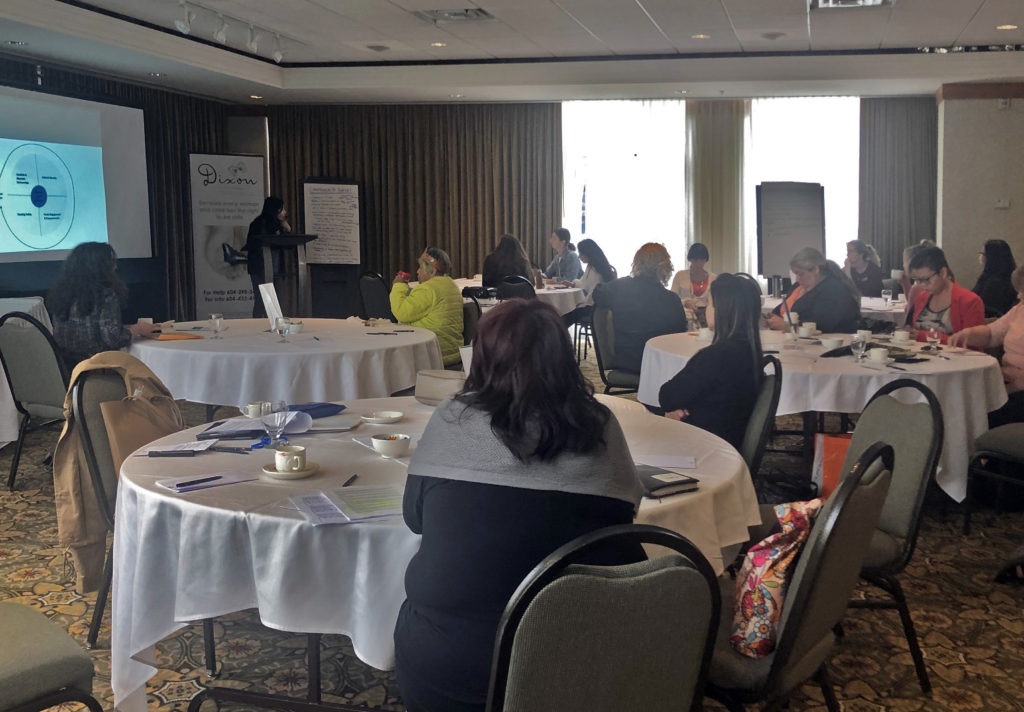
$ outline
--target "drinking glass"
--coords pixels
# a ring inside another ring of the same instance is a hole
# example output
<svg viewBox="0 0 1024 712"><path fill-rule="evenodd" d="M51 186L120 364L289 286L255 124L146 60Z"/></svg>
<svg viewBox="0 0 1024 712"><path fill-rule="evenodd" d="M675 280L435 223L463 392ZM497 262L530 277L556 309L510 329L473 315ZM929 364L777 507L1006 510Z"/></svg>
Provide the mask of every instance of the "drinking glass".
<svg viewBox="0 0 1024 712"><path fill-rule="evenodd" d="M275 331L281 338L278 343L288 343L287 336L290 324L290 320L285 317L277 317L275 320Z"/></svg>
<svg viewBox="0 0 1024 712"><path fill-rule="evenodd" d="M221 339L220 333L223 329L223 314L219 313L211 313L209 320L211 328L215 334L210 338L215 339Z"/></svg>
<svg viewBox="0 0 1024 712"><path fill-rule="evenodd" d="M284 401L267 401L262 403L262 409L261 422L271 441L269 445L271 448L276 447L282 442L282 434L291 416L286 404Z"/></svg>
<svg viewBox="0 0 1024 712"><path fill-rule="evenodd" d="M932 327L927 330L926 335L926 339L932 350L938 350L941 339L941 333L939 329Z"/></svg>
<svg viewBox="0 0 1024 712"><path fill-rule="evenodd" d="M881 290L881 297L883 300L884 308L887 309L889 308L892 297L892 290L886 290Z"/></svg>
<svg viewBox="0 0 1024 712"><path fill-rule="evenodd" d="M867 340L860 335L854 334L851 343L851 349L857 362L862 361L864 356L867 345Z"/></svg>

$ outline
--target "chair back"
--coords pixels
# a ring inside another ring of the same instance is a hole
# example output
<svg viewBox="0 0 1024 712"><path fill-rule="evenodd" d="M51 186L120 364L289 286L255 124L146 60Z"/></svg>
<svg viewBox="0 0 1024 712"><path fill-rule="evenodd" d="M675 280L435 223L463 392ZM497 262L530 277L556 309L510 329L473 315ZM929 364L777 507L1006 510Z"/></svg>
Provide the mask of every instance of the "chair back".
<svg viewBox="0 0 1024 712"><path fill-rule="evenodd" d="M11 312L0 317L0 356L16 408L21 414L48 419L62 419L64 402L69 382L69 374L53 336L45 325L27 313L21 312Z"/></svg>
<svg viewBox="0 0 1024 712"><path fill-rule="evenodd" d="M858 458L873 442L881 441L893 446L894 466L891 485L877 528L903 541L903 566L913 553L927 486L936 469L943 444L944 428L941 407L932 390L912 379L899 379L885 385L874 394L859 418L841 472L848 472ZM914 392L920 395L916 402L907 402L914 398Z"/></svg>
<svg viewBox="0 0 1024 712"><path fill-rule="evenodd" d="M648 712L687 709L702 698L722 604L714 572L702 554L684 537L665 529L648 525L620 525L585 534L553 552L523 580L506 607L498 627L486 710L490 712L608 712L639 708ZM667 556L622 566L593 566L578 563L609 544L656 544L674 550Z"/></svg>
<svg viewBox="0 0 1024 712"><path fill-rule="evenodd" d="M534 299L536 295L533 283L529 280L521 275L508 275L496 286L496 295L498 300L503 300L515 298Z"/></svg>
<svg viewBox="0 0 1024 712"><path fill-rule="evenodd" d="M595 354L602 377L605 371L614 369L616 365L616 360L614 338L614 321L612 311L608 308L595 306L591 318L591 326L593 334Z"/></svg>
<svg viewBox="0 0 1024 712"><path fill-rule="evenodd" d="M762 359L762 371L771 367L771 372L764 374L754 406L750 416L740 449L740 453L747 465L752 479L757 476L768 438L773 428L780 396L783 375L780 361L772 355L764 355Z"/></svg>
<svg viewBox="0 0 1024 712"><path fill-rule="evenodd" d="M893 296L897 295L899 291L899 281L889 278L883 278L881 281L883 291L884 290L890 290Z"/></svg>
<svg viewBox="0 0 1024 712"><path fill-rule="evenodd" d="M390 305L389 290L382 276L376 272L368 271L362 274L359 279L359 288L362 305L361 317L365 319L376 318L384 318L395 321Z"/></svg>
<svg viewBox="0 0 1024 712"><path fill-rule="evenodd" d="M464 345L469 346L475 336L477 325L481 316L482 312L480 305L476 298L472 296L464 296L463 309L463 335ZM468 298L469 301L464 301Z"/></svg>
<svg viewBox="0 0 1024 712"><path fill-rule="evenodd" d="M832 646L834 628L843 618L889 489L893 459L891 447L880 442L872 445L861 455L819 512L791 577L784 608L781 615L777 645L766 685L769 695L783 695L810 675L817 667L823 654L820 646ZM805 656L812 661L809 670Z"/></svg>
<svg viewBox="0 0 1024 712"><path fill-rule="evenodd" d="M86 464L104 521L109 530L113 532L118 476L100 404L104 402L121 400L128 395L123 374L113 369L98 369L80 373L72 389L72 408Z"/></svg>

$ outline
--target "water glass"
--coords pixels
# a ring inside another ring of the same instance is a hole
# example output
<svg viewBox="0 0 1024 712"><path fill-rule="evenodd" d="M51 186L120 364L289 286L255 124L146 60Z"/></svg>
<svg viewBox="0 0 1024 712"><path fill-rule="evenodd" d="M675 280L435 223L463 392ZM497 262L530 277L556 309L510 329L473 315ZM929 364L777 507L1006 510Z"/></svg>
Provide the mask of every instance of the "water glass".
<svg viewBox="0 0 1024 712"><path fill-rule="evenodd" d="M211 328L214 334L211 338L214 339L221 339L220 333L223 329L223 314L219 313L211 313L209 320Z"/></svg>
<svg viewBox="0 0 1024 712"><path fill-rule="evenodd" d="M881 297L883 301L884 308L887 309L889 308L892 297L892 290L885 289L881 291Z"/></svg>
<svg viewBox="0 0 1024 712"><path fill-rule="evenodd" d="M932 327L927 330L926 335L926 339L930 347L934 350L938 350L942 332L938 328Z"/></svg>
<svg viewBox="0 0 1024 712"><path fill-rule="evenodd" d="M264 401L262 405L261 423L271 440L270 447L275 447L282 442L282 434L291 416L286 404L284 401Z"/></svg>
<svg viewBox="0 0 1024 712"><path fill-rule="evenodd" d="M275 332L281 337L279 343L289 343L286 337L288 333L290 325L290 320L285 317L277 317L275 320Z"/></svg>
<svg viewBox="0 0 1024 712"><path fill-rule="evenodd" d="M868 341L861 335L855 333L852 337L851 348L857 362L859 362L863 360Z"/></svg>

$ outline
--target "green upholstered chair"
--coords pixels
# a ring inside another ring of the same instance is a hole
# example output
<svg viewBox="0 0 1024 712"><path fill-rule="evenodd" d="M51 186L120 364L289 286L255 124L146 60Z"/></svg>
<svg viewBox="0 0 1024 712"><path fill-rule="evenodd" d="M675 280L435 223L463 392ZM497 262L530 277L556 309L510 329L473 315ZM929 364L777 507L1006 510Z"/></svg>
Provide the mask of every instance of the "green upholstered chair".
<svg viewBox="0 0 1024 712"><path fill-rule="evenodd" d="M526 578L509 601L499 625L486 710L490 712L620 712L627 709L650 712L687 710L699 706L719 615L720 601L714 574L708 562L688 540L666 529L645 525L623 525L598 530L566 544L544 560ZM673 550L669 554L650 561L608 567L577 564L595 549L613 542L653 543Z"/></svg>
<svg viewBox="0 0 1024 712"><path fill-rule="evenodd" d="M604 393L609 394L617 394L634 393L639 389L640 374L631 371L623 370L617 366L614 332L614 322L611 310L604 307L595 307L591 319L595 353L597 360L600 377L605 385Z"/></svg>
<svg viewBox="0 0 1024 712"><path fill-rule="evenodd" d="M33 419L43 424L64 419L63 407L69 381L69 374L50 331L46 326L30 315L22 312L11 312L0 317L0 356L17 411L21 416L19 434L12 457L7 488L13 490L25 436Z"/></svg>
<svg viewBox="0 0 1024 712"><path fill-rule="evenodd" d="M850 601L853 608L896 609L899 613L921 688L926 693L932 689L905 595L896 576L906 567L914 552L926 489L934 475L942 447L944 432L941 408L932 390L912 379L899 379L884 386L874 394L858 420L842 470L846 472L866 448L876 441L882 441L892 446L894 454L892 483L876 529L873 534L861 573L863 579L889 594L887 599L870 598Z"/></svg>
<svg viewBox="0 0 1024 712"><path fill-rule="evenodd" d="M0 636L5 644L0 655L0 712L37 712L67 702L81 702L92 712L102 712L102 707L92 695L93 663L89 655L62 629L48 620L45 615L20 604L5 602L0 604Z"/></svg>
<svg viewBox="0 0 1024 712"><path fill-rule="evenodd" d="M756 478L768 439L773 429L782 385L782 367L780 361L772 355L764 355L762 361L762 368L767 371L771 366L771 372L764 375L739 451L747 465L752 478Z"/></svg>
<svg viewBox="0 0 1024 712"><path fill-rule="evenodd" d="M833 630L842 619L884 504L891 478L892 448L877 442L863 454L819 512L791 578L779 625L775 651L762 658L753 659L736 652L729 642L736 582L726 577L720 579L722 591L722 618L709 674L707 694L722 703L733 712L742 712L745 704L763 702L771 710L784 703L793 690L813 676L821 686L829 712L839 712L839 707L825 664L834 641Z"/></svg>
<svg viewBox="0 0 1024 712"><path fill-rule="evenodd" d="M1024 423L1011 423L988 430L976 439L974 445L974 453L969 464L966 496L963 504L964 508L963 534L969 534L971 527L971 516L973 507L971 489L972 479L983 478L1020 487L1024 485L1024 477L1009 471L1012 467L1018 473L1024 470Z"/></svg>

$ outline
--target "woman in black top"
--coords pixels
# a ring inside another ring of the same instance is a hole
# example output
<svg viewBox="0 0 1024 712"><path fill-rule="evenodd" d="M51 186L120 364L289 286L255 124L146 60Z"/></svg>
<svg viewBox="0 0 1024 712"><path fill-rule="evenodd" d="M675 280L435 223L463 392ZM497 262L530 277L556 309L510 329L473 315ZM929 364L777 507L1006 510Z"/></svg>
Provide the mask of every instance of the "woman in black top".
<svg viewBox="0 0 1024 712"><path fill-rule="evenodd" d="M825 333L850 333L857 330L860 317L860 296L851 280L834 261L828 260L816 249L808 247L798 251L790 261L790 267L797 279L800 296L788 307L798 315L801 322L814 322L819 330ZM768 327L774 330L787 331L789 326L781 311L781 304L768 319Z"/></svg>
<svg viewBox="0 0 1024 712"><path fill-rule="evenodd" d="M482 286L487 287L496 287L507 277L513 275L522 276L531 282L535 282L533 270L520 240L511 234L506 234L501 237L495 250L485 258L482 270Z"/></svg>
<svg viewBox="0 0 1024 712"><path fill-rule="evenodd" d="M738 449L741 444L762 378L762 348L759 333L761 289L750 276L745 274L721 274L710 284L710 297L706 313L709 326L714 329L714 337L711 345L697 352L680 372L660 388L659 402L667 417L684 421L718 435Z"/></svg>
<svg viewBox="0 0 1024 712"><path fill-rule="evenodd" d="M243 249L248 255L247 266L253 288L253 318L265 317L266 313L258 287L265 279L264 270L263 251L255 236L278 235L291 232L291 227L286 219L288 213L281 198L270 196L265 199L261 214L251 222ZM273 272L275 277L280 273L279 262L281 257L279 250L272 250L272 258L274 262Z"/></svg>
<svg viewBox="0 0 1024 712"><path fill-rule="evenodd" d="M514 590L532 568L555 549L582 534L611 525L631 522L642 492L618 420L593 397L592 388L577 368L568 333L554 308L536 300L511 299L493 308L481 319L473 345L472 368L462 393L438 405L410 461L403 505L404 518L411 531L422 535L420 548L408 566L405 579L407 598L400 611L395 632L396 670L403 703L410 712L482 711L485 705L496 633L500 617ZM589 563L611 565L643 560L640 546L606 548Z"/></svg>
<svg viewBox="0 0 1024 712"><path fill-rule="evenodd" d="M984 304L986 317L995 317L1002 316L1017 303L1017 293L1011 282L1011 275L1017 267L1010 247L1003 239L993 239L987 241L978 257L983 269L972 291L981 297Z"/></svg>
<svg viewBox="0 0 1024 712"><path fill-rule="evenodd" d="M880 297L883 287L883 277L878 254L874 248L860 240L854 240L847 243L847 258L845 270L860 293L863 297Z"/></svg>

